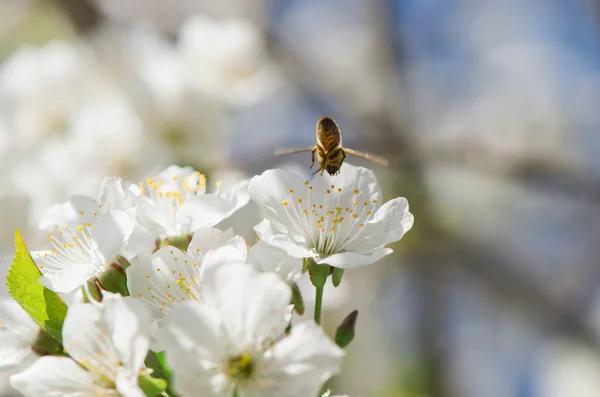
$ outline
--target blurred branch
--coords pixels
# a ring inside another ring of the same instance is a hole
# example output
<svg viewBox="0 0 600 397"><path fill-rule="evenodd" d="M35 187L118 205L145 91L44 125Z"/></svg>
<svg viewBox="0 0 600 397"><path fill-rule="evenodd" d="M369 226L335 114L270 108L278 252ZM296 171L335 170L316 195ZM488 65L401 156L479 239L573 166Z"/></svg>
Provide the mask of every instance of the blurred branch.
<svg viewBox="0 0 600 397"><path fill-rule="evenodd" d="M93 1L89 0L56 0L59 5L64 9L70 20L77 32L84 35L88 33L98 26L102 23L103 16L96 7Z"/></svg>

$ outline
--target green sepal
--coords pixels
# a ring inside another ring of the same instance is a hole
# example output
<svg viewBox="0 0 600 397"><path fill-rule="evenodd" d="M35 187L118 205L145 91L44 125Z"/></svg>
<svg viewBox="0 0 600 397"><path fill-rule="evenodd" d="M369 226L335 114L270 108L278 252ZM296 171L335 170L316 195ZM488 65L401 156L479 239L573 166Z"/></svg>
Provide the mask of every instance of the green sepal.
<svg viewBox="0 0 600 397"><path fill-rule="evenodd" d="M313 259L309 258L305 258L303 259L302 274L303 274L307 272L308 270L309 262Z"/></svg>
<svg viewBox="0 0 600 397"><path fill-rule="evenodd" d="M294 306L294 310L300 315L304 315L305 309L303 299L301 292L297 284L295 283L291 283L292 293L292 298L291 302Z"/></svg>
<svg viewBox="0 0 600 397"><path fill-rule="evenodd" d="M32 345L31 348L34 352L41 356L49 355L56 356L65 356L64 348L61 342L53 337L44 330L40 328L36 339Z"/></svg>
<svg viewBox="0 0 600 397"><path fill-rule="evenodd" d="M167 246L173 246L183 251L186 251L191 241L192 236L190 233L189 235L185 235L176 237L167 237L163 239L160 243L160 247Z"/></svg>
<svg viewBox="0 0 600 397"><path fill-rule="evenodd" d="M350 344L353 339L355 335L355 328L358 316L358 311L354 310L344 319L340 325L336 330L335 337L335 342L339 347L344 348Z"/></svg>
<svg viewBox="0 0 600 397"><path fill-rule="evenodd" d="M308 269L310 279L313 285L317 288L323 288L330 273L330 269L329 265L324 264L320 265L315 262L312 258L309 258Z"/></svg>
<svg viewBox="0 0 600 397"><path fill-rule="evenodd" d="M164 352L157 352L149 351L147 356L145 362L146 367L152 369L152 375L157 378L166 379L168 383L166 390L167 394L170 396L174 395L170 387L170 383L172 380L171 376L171 372L166 363Z"/></svg>
<svg viewBox="0 0 600 397"><path fill-rule="evenodd" d="M338 268L331 268L333 269L332 276L332 282L334 286L334 287L338 287L340 284L341 283L344 272L344 269Z"/></svg>
<svg viewBox="0 0 600 397"><path fill-rule="evenodd" d="M67 311L67 306L57 294L44 286L39 281L41 274L26 247L26 244L18 228L15 233L15 244L16 248L15 255L7 276L7 284L9 293L15 300L31 317L41 328L58 341L62 341L62 328Z"/></svg>
<svg viewBox="0 0 600 397"><path fill-rule="evenodd" d="M119 293L123 296L129 296L129 292L127 286L127 279L125 271L117 262L111 263L108 267L98 278L99 283L102 289L114 293Z"/></svg>
<svg viewBox="0 0 600 397"><path fill-rule="evenodd" d="M168 384L166 380L158 378L154 378L149 376L139 376L138 379L138 384L139 386L147 397L155 397L167 390Z"/></svg>

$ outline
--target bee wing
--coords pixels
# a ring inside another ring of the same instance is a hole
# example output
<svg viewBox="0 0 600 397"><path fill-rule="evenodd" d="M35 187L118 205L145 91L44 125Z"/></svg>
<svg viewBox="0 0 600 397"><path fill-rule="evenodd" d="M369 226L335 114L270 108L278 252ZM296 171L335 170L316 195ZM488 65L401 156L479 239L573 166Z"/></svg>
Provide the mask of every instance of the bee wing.
<svg viewBox="0 0 600 397"><path fill-rule="evenodd" d="M360 157L370 160L381 165L386 166L389 164L388 160L382 157L376 155L358 151L351 149L347 148L343 148L343 150L347 153Z"/></svg>
<svg viewBox="0 0 600 397"><path fill-rule="evenodd" d="M276 156L293 154L296 153L305 152L309 152L313 150L315 146L310 146L312 147L303 148L283 149L276 150L275 153Z"/></svg>

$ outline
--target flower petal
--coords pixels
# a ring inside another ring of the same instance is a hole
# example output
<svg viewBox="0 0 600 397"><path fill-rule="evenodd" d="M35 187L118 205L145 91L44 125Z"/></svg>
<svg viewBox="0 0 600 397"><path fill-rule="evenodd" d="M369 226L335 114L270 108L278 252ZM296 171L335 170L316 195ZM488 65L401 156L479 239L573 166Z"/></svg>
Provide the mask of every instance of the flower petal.
<svg viewBox="0 0 600 397"><path fill-rule="evenodd" d="M209 306L194 302L186 302L177 306L169 313L165 322L166 326L161 339L161 344L165 347L166 359L169 366L173 371L173 386L176 393L184 396L207 395L213 395L226 389L226 379L219 367L224 356L226 347L220 337L221 333L221 320L219 314Z"/></svg>
<svg viewBox="0 0 600 397"><path fill-rule="evenodd" d="M271 222L266 219L253 228L261 240L270 245L285 250L290 255L297 258L303 258L316 257L317 255L314 251L308 249L294 240L294 238L288 234L281 233L273 229Z"/></svg>
<svg viewBox="0 0 600 397"><path fill-rule="evenodd" d="M346 248L360 252L369 251L375 248L382 247L390 243L400 240L406 232L412 228L414 221L414 217L409 211L408 201L403 196L389 201L379 208L370 221L365 226L360 238L350 244Z"/></svg>
<svg viewBox="0 0 600 397"><path fill-rule="evenodd" d="M127 238L131 235L134 225L129 215L125 211L117 210L105 214L101 216L90 227L93 239L99 252L106 260L110 260L115 257Z"/></svg>
<svg viewBox="0 0 600 397"><path fill-rule="evenodd" d="M47 266L43 255L36 259L37 266L45 266L42 269L42 276L39 280L43 285L55 292L62 293L70 293L81 286L97 273L96 268L93 263L66 263L59 269L51 269L52 264L50 262Z"/></svg>
<svg viewBox="0 0 600 397"><path fill-rule="evenodd" d="M46 356L38 359L32 366L21 372L10 377L10 382L12 386L26 397L38 397L73 396L71 395L90 397L97 395L94 383L96 379L95 375L86 371L70 358Z"/></svg>
<svg viewBox="0 0 600 397"><path fill-rule="evenodd" d="M247 245L243 238L234 235L232 229L224 231L214 228L203 228L196 231L193 236L188 248L188 252L193 255L204 255L209 251L225 245L231 245L239 251L239 260L244 261L247 255Z"/></svg>
<svg viewBox="0 0 600 397"><path fill-rule="evenodd" d="M256 343L275 338L282 334L287 325L285 313L291 299L291 290L288 284L274 274L268 273L259 273L250 266L246 265L231 265L218 266L212 275L206 274L202 284L211 283L216 300L212 302L218 309L221 314L224 328L232 347L240 354L250 347L254 348Z"/></svg>
<svg viewBox="0 0 600 397"><path fill-rule="evenodd" d="M346 269L372 264L376 262L385 256L390 254L394 251L389 248L378 248L367 254L356 252L350 252L352 251L338 253L315 261L319 264L327 264L331 266Z"/></svg>
<svg viewBox="0 0 600 397"><path fill-rule="evenodd" d="M49 208L44 214L38 224L38 228L49 231L54 231L55 225L68 225L72 226L87 223L91 223L95 221L95 215L100 211L96 202L92 198L85 196L72 196L69 200L63 203L57 204Z"/></svg>
<svg viewBox="0 0 600 397"><path fill-rule="evenodd" d="M103 305L105 307L103 313L103 320L106 324L109 331L112 343L117 352L123 367L127 369L131 372L133 382L137 385L137 377L141 368L144 366L144 360L147 354L149 343L149 334L151 318L148 310L142 301L129 297L112 296L108 294L104 294Z"/></svg>
<svg viewBox="0 0 600 397"><path fill-rule="evenodd" d="M176 216L178 222L182 223L187 231L194 231L203 228L213 226L230 216L237 210L247 204L249 197L247 191L248 181L243 181L234 185L220 194L205 194L190 198L183 203Z"/></svg>
<svg viewBox="0 0 600 397"><path fill-rule="evenodd" d="M4 371L18 366L30 358L35 356L31 348L38 335L40 328L19 305L18 303L10 298L0 299L0 371Z"/></svg>
<svg viewBox="0 0 600 397"><path fill-rule="evenodd" d="M258 243L251 247L248 256L248 262L254 265L263 272L272 272L277 274L283 279L287 281L294 281L301 275L302 269L302 260L298 258L289 256L286 252L278 248L272 246L260 240Z"/></svg>
<svg viewBox="0 0 600 397"><path fill-rule="evenodd" d="M295 396L316 396L323 384L334 374L340 371L341 358L345 355L343 351L328 338L323 329L310 320L293 326L291 334L274 345L270 352L265 363L265 372L260 374L267 379L277 379L272 387L274 391L278 391L280 396L290 397ZM270 394L267 390L262 389L263 395ZM247 393L252 397L261 395L253 393Z"/></svg>

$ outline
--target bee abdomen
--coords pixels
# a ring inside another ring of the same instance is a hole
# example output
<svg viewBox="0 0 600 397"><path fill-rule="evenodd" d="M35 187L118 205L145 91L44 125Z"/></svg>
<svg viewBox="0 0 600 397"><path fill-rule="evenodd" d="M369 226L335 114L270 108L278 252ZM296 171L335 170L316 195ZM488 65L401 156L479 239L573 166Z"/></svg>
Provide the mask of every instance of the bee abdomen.
<svg viewBox="0 0 600 397"><path fill-rule="evenodd" d="M317 134L317 139L319 143L323 148L326 152L331 150L338 146L341 139L341 135L338 127L336 123L332 118L325 116L320 119L317 124L316 130Z"/></svg>

